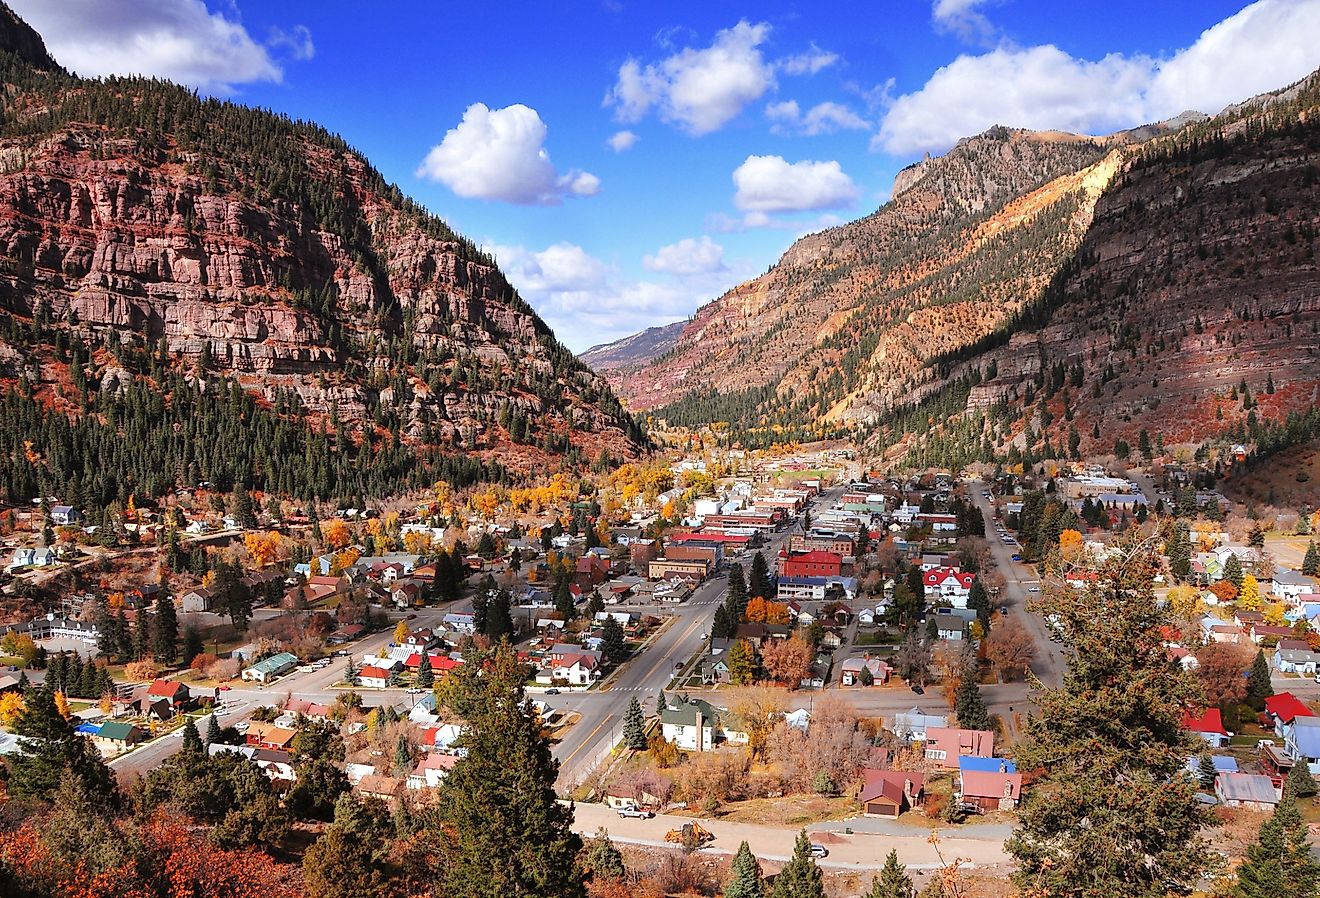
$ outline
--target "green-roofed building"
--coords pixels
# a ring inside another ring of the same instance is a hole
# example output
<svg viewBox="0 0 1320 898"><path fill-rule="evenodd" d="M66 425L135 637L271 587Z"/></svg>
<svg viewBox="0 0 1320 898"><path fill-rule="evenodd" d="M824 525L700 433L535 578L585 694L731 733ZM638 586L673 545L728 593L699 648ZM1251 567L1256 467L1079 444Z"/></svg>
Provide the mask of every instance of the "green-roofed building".
<svg viewBox="0 0 1320 898"><path fill-rule="evenodd" d="M253 680L263 684L268 682L297 666L299 660L295 654L283 652L257 662L243 671L241 677L245 680Z"/></svg>

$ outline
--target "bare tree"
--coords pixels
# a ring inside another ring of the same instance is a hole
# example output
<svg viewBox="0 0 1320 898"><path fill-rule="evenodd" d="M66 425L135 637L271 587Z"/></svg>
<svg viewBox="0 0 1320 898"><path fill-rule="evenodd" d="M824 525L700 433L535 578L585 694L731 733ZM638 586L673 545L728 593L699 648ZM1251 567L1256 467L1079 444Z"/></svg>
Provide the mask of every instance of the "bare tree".
<svg viewBox="0 0 1320 898"><path fill-rule="evenodd" d="M995 669L997 677L1002 680L1005 673L1015 671L1021 673L1028 669L1036 654L1035 644L1031 636L1017 617L1010 617L993 628L986 640L986 657Z"/></svg>

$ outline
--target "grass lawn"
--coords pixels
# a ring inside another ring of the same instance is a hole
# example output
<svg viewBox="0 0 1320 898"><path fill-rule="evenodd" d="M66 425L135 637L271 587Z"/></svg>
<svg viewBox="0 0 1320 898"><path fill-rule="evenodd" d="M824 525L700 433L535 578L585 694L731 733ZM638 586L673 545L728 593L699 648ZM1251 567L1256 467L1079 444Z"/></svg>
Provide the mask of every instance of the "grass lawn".
<svg viewBox="0 0 1320 898"><path fill-rule="evenodd" d="M897 634L884 631L863 632L859 630L852 644L859 646L898 646L901 642L901 637Z"/></svg>
<svg viewBox="0 0 1320 898"><path fill-rule="evenodd" d="M6 667L11 666L22 668L24 665L23 659L13 656L8 656L0 655L0 666Z"/></svg>

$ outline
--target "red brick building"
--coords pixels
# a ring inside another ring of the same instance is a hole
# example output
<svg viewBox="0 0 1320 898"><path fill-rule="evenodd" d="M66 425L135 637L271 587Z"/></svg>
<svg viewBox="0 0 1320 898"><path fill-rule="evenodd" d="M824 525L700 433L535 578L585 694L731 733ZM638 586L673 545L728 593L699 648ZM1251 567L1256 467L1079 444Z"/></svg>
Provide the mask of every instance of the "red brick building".
<svg viewBox="0 0 1320 898"><path fill-rule="evenodd" d="M842 572L843 560L842 555L822 550L813 550L808 552L788 554L780 558L780 574L785 577L840 576Z"/></svg>

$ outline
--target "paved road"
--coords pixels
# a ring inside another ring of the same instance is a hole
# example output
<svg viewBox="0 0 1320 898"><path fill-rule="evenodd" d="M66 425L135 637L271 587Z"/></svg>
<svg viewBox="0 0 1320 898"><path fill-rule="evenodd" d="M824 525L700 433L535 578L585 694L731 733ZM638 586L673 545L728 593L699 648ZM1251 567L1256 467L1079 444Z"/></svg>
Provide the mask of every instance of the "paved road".
<svg viewBox="0 0 1320 898"><path fill-rule="evenodd" d="M558 697L550 700L555 707L578 712L581 718L555 748L554 753L561 765L559 780L561 791L568 792L581 783L609 753L622 735L622 720L632 696L639 698L645 712L654 713L656 695L672 681L676 663L684 663L703 645L709 633L715 610L727 591L727 572L722 572L698 587L684 604L665 607L673 616L666 629L640 657L629 664L601 689ZM769 536L761 550L772 567L775 555L799 525L795 524ZM822 505L828 507L842 492L841 486L821 493L811 505L814 516Z"/></svg>
<svg viewBox="0 0 1320 898"><path fill-rule="evenodd" d="M842 833L842 828L850 821L834 821L807 828L811 834L828 830L828 857L818 862L822 867L846 870L880 870L890 849L898 852L900 862L915 869L928 870L940 864L935 848L928 840L931 830L924 827L890 823L879 832ZM663 846L665 833L693 818L662 814L650 819L620 818L615 811L601 804L578 804L575 808L574 830L588 837L604 826L616 842ZM798 829L760 824L736 823L715 819L701 821L716 837L703 852L732 854L744 839L761 860L787 861L791 855ZM966 860L965 866L988 867L1011 864L1011 860L1003 848L1004 833L997 831L988 832L978 838L969 838L958 831L942 831L940 848L946 859L960 858ZM869 825L878 822L864 818L858 821L858 828L880 829Z"/></svg>
<svg viewBox="0 0 1320 898"><path fill-rule="evenodd" d="M984 515L988 541L994 562L1006 581L997 602L1008 606L1011 614L1018 615L1036 643L1036 657L1031 668L1045 685L1059 685L1067 661L1060 646L1049 639L1047 628L1041 617L1027 610L1028 597L1035 594L1028 593L1026 584L1039 582L1027 565L1012 561L1011 555L1019 551L1019 547L1005 544L996 532L993 504L981 494L990 487L981 481L970 481L967 486L971 497Z"/></svg>

